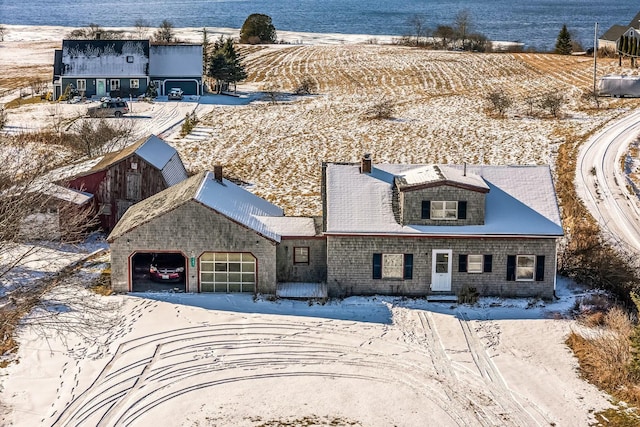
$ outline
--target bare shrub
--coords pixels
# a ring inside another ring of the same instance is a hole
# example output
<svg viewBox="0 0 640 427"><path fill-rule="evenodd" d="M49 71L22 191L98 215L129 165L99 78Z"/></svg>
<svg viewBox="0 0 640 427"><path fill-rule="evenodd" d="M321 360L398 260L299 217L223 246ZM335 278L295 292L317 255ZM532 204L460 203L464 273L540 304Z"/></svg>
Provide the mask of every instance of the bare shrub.
<svg viewBox="0 0 640 427"><path fill-rule="evenodd" d="M596 108L599 109L600 107L600 98L597 91L595 91L592 89L582 93L581 98L583 101L595 104Z"/></svg>
<svg viewBox="0 0 640 427"><path fill-rule="evenodd" d="M77 152L90 158L123 148L131 139L133 134L133 121L124 119L113 119L102 118L98 119L79 119L70 126L71 135L69 146Z"/></svg>
<svg viewBox="0 0 640 427"><path fill-rule="evenodd" d="M294 90L295 95L309 95L315 93L317 90L317 83L309 76L305 76Z"/></svg>
<svg viewBox="0 0 640 427"><path fill-rule="evenodd" d="M392 118L395 111L396 106L394 102L388 99L384 99L380 101L375 103L371 107L367 109L364 116L370 119L380 120L384 120Z"/></svg>
<svg viewBox="0 0 640 427"><path fill-rule="evenodd" d="M548 112L555 118L559 116L561 108L565 105L565 100L564 95L559 92L548 92L541 97L538 101L538 107Z"/></svg>
<svg viewBox="0 0 640 427"><path fill-rule="evenodd" d="M507 94L506 94L501 90L496 90L489 93L486 97L490 104L493 111L497 112L503 118L507 110L511 107L513 103L513 99Z"/></svg>
<svg viewBox="0 0 640 427"><path fill-rule="evenodd" d="M6 125L8 120L7 113L4 107L0 107L0 130L4 128Z"/></svg>

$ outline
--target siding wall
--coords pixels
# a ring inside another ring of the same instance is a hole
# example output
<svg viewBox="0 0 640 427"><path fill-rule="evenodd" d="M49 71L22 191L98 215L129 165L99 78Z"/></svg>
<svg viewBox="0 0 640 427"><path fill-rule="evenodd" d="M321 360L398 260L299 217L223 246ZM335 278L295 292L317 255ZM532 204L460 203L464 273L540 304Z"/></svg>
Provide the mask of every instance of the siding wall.
<svg viewBox="0 0 640 427"><path fill-rule="evenodd" d="M327 282L329 295L336 296L379 294L413 295L417 296L429 294L432 274L432 249L452 249L452 293L456 293L466 286L476 287L479 293L484 296L514 296L523 297L534 296L549 298L553 297L556 268L556 239L458 238L454 239L432 238L402 238L343 236L327 236ZM373 279L372 272L373 253L413 253L413 279L407 280ZM544 281L506 281L507 255L523 255L528 254L545 256ZM467 273L458 271L459 254L490 254L493 258L491 273Z"/></svg>
<svg viewBox="0 0 640 427"><path fill-rule="evenodd" d="M181 252L187 258L194 257L198 258L204 251L223 252L249 252L257 258L257 293L274 294L276 282L276 247L275 243L238 224L194 201L190 201L176 209L134 229L110 244L111 250L112 285L114 292L129 292L129 257L136 252L171 251ZM198 292L198 262L193 268L187 260L187 292Z"/></svg>
<svg viewBox="0 0 640 427"><path fill-rule="evenodd" d="M468 190L450 186L442 185L440 186L411 191L402 191L399 195L399 203L401 207L401 215L403 224L422 225L480 225L484 224L485 209L485 194L480 192ZM467 212L466 219L452 221L440 220L422 219L421 214L422 202L427 200L432 201L467 201Z"/></svg>
<svg viewBox="0 0 640 427"><path fill-rule="evenodd" d="M277 248L276 254L277 260L277 282L322 282L326 281L327 267L326 240L323 238L314 238L310 239L283 239ZM294 259L293 255L294 247L309 247L309 264L294 264Z"/></svg>

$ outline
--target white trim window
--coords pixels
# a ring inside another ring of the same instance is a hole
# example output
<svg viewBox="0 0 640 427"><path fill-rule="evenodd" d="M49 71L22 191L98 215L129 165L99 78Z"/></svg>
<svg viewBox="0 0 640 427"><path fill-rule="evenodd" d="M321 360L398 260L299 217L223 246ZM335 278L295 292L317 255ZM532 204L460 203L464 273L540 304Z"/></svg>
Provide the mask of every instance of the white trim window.
<svg viewBox="0 0 640 427"><path fill-rule="evenodd" d="M76 89L79 91L86 91L86 79L77 79L76 84Z"/></svg>
<svg viewBox="0 0 640 427"><path fill-rule="evenodd" d="M431 210L430 214L430 218L434 220L456 220L458 217L458 201L431 201L430 206Z"/></svg>
<svg viewBox="0 0 640 427"><path fill-rule="evenodd" d="M113 91L120 90L120 80L118 79L110 79L110 90Z"/></svg>
<svg viewBox="0 0 640 427"><path fill-rule="evenodd" d="M399 279L403 279L404 275L404 254L382 254L382 278Z"/></svg>
<svg viewBox="0 0 640 427"><path fill-rule="evenodd" d="M536 263L536 255L517 255L516 260L516 281L532 281L535 279Z"/></svg>
<svg viewBox="0 0 640 427"><path fill-rule="evenodd" d="M139 89L139 79L130 79L130 88L133 89Z"/></svg>
<svg viewBox="0 0 640 427"><path fill-rule="evenodd" d="M483 255L479 254L469 254L467 257L467 273L483 273Z"/></svg>

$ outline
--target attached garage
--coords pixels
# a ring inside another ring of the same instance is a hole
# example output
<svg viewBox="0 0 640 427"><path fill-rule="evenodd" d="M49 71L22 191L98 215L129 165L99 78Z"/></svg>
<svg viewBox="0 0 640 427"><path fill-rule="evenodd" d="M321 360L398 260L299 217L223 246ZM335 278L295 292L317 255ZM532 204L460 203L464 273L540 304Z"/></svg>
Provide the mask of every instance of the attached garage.
<svg viewBox="0 0 640 427"><path fill-rule="evenodd" d="M256 278L256 259L251 253L228 253L206 252L200 258L200 292L207 292L238 293L253 293L255 290Z"/></svg>
<svg viewBox="0 0 640 427"><path fill-rule="evenodd" d="M144 286L154 285L156 289L179 287L187 292L275 294L276 286L276 247L281 237L268 223L267 218L283 216L283 210L223 178L221 169L216 168L214 172L202 172L134 205L127 210L108 238L111 250L111 281L113 289L118 292L148 290ZM159 252L175 254L171 267L176 268L183 266L186 283L168 283L160 276L152 284L138 279L132 284L129 276L131 268L144 270L146 264L150 264L148 257L136 254Z"/></svg>

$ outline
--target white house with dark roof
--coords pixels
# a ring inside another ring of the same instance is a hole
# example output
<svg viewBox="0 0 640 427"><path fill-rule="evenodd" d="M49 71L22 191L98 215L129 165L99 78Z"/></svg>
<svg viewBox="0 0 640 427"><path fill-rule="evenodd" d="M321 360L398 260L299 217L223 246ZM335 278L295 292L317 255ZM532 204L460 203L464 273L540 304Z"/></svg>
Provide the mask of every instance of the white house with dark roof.
<svg viewBox="0 0 640 427"><path fill-rule="evenodd" d="M374 164L369 156L360 163L325 163L322 172L323 218L287 218L281 209L223 178L221 167L213 173L203 173L131 207L109 237L112 251L112 282L116 291L146 290L145 278L135 274L152 253L169 252L176 255L176 262L185 268L184 281L178 289L191 292L247 292L275 294L282 296L305 296L312 292L333 296L383 294L419 296L476 292L481 295L552 297L555 290L556 242L563 232L550 169L546 166L475 166Z"/></svg>

